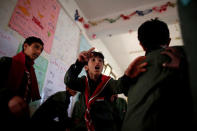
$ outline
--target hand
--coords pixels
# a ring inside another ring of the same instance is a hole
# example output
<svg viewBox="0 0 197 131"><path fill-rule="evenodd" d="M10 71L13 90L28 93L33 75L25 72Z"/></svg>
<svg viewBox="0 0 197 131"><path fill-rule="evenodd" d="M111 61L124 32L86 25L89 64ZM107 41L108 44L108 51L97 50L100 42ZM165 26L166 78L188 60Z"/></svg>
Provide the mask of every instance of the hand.
<svg viewBox="0 0 197 131"><path fill-rule="evenodd" d="M79 54L78 59L79 62L83 63L88 62L88 60L91 56L92 55L91 52L96 48L93 47L87 51L83 51Z"/></svg>
<svg viewBox="0 0 197 131"><path fill-rule="evenodd" d="M166 50L160 53L168 56L172 59L171 60L168 64L167 62L162 64L163 67L167 67L177 69L179 69L180 64L181 54L177 49L170 47L169 47L165 49Z"/></svg>
<svg viewBox="0 0 197 131"><path fill-rule="evenodd" d="M29 115L29 109L27 104L22 98L18 96L14 96L13 99L12 97L8 103L8 106L11 113L16 116L19 117L23 117L27 115Z"/></svg>
<svg viewBox="0 0 197 131"><path fill-rule="evenodd" d="M113 95L110 97L110 101L113 102L115 101L113 100L116 100L118 96L116 93L115 95Z"/></svg>
<svg viewBox="0 0 197 131"><path fill-rule="evenodd" d="M70 131L70 128L66 128L66 130L64 131Z"/></svg>
<svg viewBox="0 0 197 131"><path fill-rule="evenodd" d="M146 62L142 62L147 58L144 56L139 56L141 57L137 57L128 67L125 72L125 75L129 76L131 78L135 78L136 77L141 73L146 71L146 68L144 67L146 67L148 63Z"/></svg>

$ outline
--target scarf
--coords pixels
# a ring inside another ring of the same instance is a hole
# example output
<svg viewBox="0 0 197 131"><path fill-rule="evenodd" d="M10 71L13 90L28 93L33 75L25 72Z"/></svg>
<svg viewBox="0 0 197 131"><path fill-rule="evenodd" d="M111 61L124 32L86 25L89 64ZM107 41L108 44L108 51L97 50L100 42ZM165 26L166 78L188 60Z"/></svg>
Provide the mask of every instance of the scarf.
<svg viewBox="0 0 197 131"><path fill-rule="evenodd" d="M88 79L86 76L86 81L85 96L85 100L87 108L86 107L85 116L86 125L88 129L88 131L92 131L96 130L94 128L94 126L91 119L90 112L91 105L97 100L104 100L104 97L98 97L98 96L104 89L107 84L111 78L111 77L103 75L102 74L101 80L102 80L97 87L90 98L89 97L89 88L90 88L88 84Z"/></svg>
<svg viewBox="0 0 197 131"><path fill-rule="evenodd" d="M30 93L32 101L34 101L40 99L39 88L38 90L38 85L34 69L33 65L34 63L33 61L29 62L28 61L26 62L25 54L22 51L12 58L12 63L10 71L8 76L8 80L6 86L7 87L12 91L17 93L18 92L21 85L22 81L24 77L24 73L26 69L27 71L26 63L29 68L30 66L29 70L31 81L31 87L30 85L31 95Z"/></svg>

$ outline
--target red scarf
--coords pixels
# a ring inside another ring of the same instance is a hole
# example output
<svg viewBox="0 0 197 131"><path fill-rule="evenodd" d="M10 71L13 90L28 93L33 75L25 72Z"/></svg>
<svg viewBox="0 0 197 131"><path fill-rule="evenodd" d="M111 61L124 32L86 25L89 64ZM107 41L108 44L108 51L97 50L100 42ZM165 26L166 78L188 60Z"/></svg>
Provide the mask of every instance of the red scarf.
<svg viewBox="0 0 197 131"><path fill-rule="evenodd" d="M91 119L90 112L91 105L97 100L104 100L104 97L97 97L103 90L111 78L111 77L103 75L102 74L101 80L102 80L97 87L90 98L89 97L89 88L90 88L88 84L88 79L86 76L86 81L85 96L86 105L87 107L85 113L85 117L86 125L88 129L88 131L92 131L96 130L94 128L94 126Z"/></svg>
<svg viewBox="0 0 197 131"><path fill-rule="evenodd" d="M14 92L18 92L19 89L21 85L24 75L25 70L27 70L27 68L25 64L26 63L25 54L22 52L19 53L15 56L12 58L12 63L8 78L7 84L6 84L8 88L9 88ZM38 85L34 69L33 65L34 63L33 61L28 63L27 63L30 67L29 74L30 72L31 84L31 95L32 101L33 101L37 100L41 98L39 92Z"/></svg>

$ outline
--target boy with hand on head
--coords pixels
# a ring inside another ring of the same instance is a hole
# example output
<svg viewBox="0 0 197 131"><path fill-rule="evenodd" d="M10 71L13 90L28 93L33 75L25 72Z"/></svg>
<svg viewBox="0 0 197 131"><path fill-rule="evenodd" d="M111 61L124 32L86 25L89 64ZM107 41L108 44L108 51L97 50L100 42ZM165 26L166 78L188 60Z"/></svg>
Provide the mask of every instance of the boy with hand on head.
<svg viewBox="0 0 197 131"><path fill-rule="evenodd" d="M33 67L34 61L37 57L39 57L44 48L44 44L40 38L34 37L27 37L23 44L23 50L15 56L11 57L13 58L8 57L4 57L0 58L0 70L1 68L0 83L2 84L0 90L0 101L1 105L0 112L0 119L4 121L4 122L13 123L19 123L22 121L24 122L29 119L29 111L28 104L32 101L34 101L40 99L39 88L38 90L38 85L34 69Z"/></svg>
<svg viewBox="0 0 197 131"><path fill-rule="evenodd" d="M128 93L128 106L124 121L123 122L122 131L156 131L179 130L191 130L191 115L192 111L191 98L189 89L189 85L187 67L187 61L186 56L182 47L180 46L169 47L170 41L170 35L168 27L166 23L157 19L152 19L143 23L138 29L138 39L142 47L146 53L146 58L145 62L149 65L145 68L148 70L137 78L135 83L131 84L131 88L129 88Z"/></svg>
<svg viewBox="0 0 197 131"><path fill-rule="evenodd" d="M85 96L81 102L81 106L86 108L81 108L80 112L84 119L78 122L80 123L85 122L87 131L117 131L117 126L114 120L113 111L113 106L111 101L110 103L110 98L113 94L117 94L126 92L129 86L140 73L146 71L145 67L148 63L141 63L146 57L139 57L133 62L129 66L122 77L117 80L115 80L108 76L103 75L102 73L104 62L104 57L102 53L93 51L94 49L93 47L87 51L84 51L80 53L77 60L75 64L71 65L65 76L65 84L71 88L71 89L76 90L80 92ZM83 76L79 78L78 76L82 70L83 66L87 72L87 76Z"/></svg>

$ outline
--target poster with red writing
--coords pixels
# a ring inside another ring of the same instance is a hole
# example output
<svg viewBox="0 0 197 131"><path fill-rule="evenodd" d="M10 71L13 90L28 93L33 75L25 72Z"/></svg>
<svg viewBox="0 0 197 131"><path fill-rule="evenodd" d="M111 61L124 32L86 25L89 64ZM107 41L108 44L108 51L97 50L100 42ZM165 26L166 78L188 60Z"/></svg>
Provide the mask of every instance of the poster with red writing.
<svg viewBox="0 0 197 131"><path fill-rule="evenodd" d="M30 36L35 36L41 38L45 44L44 47L45 52L50 53L56 28L56 24L57 22L60 9L60 6L56 0L18 0L10 21L8 26L16 31L25 38L29 37Z"/></svg>

